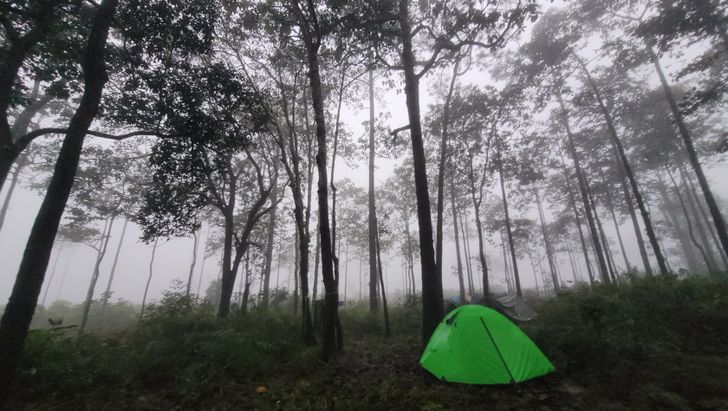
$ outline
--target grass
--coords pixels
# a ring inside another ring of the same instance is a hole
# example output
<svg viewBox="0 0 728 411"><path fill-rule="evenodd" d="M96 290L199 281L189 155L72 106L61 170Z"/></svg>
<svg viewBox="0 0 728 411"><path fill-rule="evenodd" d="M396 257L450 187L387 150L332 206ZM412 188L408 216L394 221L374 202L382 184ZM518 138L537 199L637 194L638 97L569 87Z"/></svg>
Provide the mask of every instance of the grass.
<svg viewBox="0 0 728 411"><path fill-rule="evenodd" d="M430 410L463 409L728 409L728 340L728 282L697 278L658 277L633 280L630 284L567 291L552 299L532 302L541 315L523 327L555 364L557 373L542 378L511 386L472 386L437 382L419 367L419 307L415 299L391 308L393 338L384 342L380 317L373 317L365 304L343 307L341 313L345 336L345 353L327 364L320 362L317 349L300 344L297 316L282 311L235 313L225 320L216 320L210 305L197 305L174 291L150 309L142 322L125 329L88 334L76 339L74 331L48 329L30 332L13 409L220 409L322 409L369 410L373 409Z"/></svg>

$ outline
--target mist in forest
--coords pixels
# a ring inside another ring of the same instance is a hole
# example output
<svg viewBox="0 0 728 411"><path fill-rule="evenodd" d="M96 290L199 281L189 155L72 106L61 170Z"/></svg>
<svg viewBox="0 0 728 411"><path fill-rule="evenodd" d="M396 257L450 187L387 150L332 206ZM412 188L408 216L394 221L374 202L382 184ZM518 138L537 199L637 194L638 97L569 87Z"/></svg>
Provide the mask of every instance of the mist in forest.
<svg viewBox="0 0 728 411"><path fill-rule="evenodd" d="M427 366L425 356L454 311L470 305L485 305L514 323L557 372L531 384L524 403L504 402L503 409L581 407L596 400L607 408L661 408L728 403L719 387L728 375L675 387L675 373L691 374L688 357L715 368L728 363L723 340L728 263L728 156L728 12L722 1L407 1L328 2L275 1L1 0L0 7L0 247L0 409L46 406L104 408L127 389L140 399L119 401L111 408L240 406L265 409L273 407L345 408L446 409L480 403L492 391L460 391ZM100 365L113 363L104 338L132 359L123 377L135 387L87 389L71 375L46 398L34 394L61 369L90 374L76 360L90 349ZM336 375L339 363L363 383L415 379L413 391L385 394L385 387L358 403ZM251 380L258 370L292 361L305 371L312 351L320 361L311 375L293 373L279 382ZM651 382L630 386L629 396L617 396L619 376L604 376L610 362ZM372 375L344 347L406 372L395 378L384 370ZM419 362L442 383L439 395L422 387L415 366ZM253 390L236 398L219 395L228 384ZM303 394L279 393L303 381L316 387ZM511 383L519 382L499 350ZM145 396L157 384L166 394ZM46 358L56 351L68 364ZM229 367L220 372L220 358L229 359Z"/></svg>

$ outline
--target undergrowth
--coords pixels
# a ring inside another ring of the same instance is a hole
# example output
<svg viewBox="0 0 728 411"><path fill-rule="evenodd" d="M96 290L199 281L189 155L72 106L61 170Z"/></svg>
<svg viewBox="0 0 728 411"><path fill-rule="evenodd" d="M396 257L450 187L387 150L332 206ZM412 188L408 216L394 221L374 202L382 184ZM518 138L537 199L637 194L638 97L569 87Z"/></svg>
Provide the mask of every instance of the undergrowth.
<svg viewBox="0 0 728 411"><path fill-rule="evenodd" d="M225 320L217 319L210 304L200 304L178 292L169 291L158 304L151 305L140 322L124 329L84 334L77 338L75 330L59 327L32 331L28 337L14 407L20 409L331 409L369 409L378 408L407 409L478 409L487 398L497 410L529 407L577 409L594 404L620 404L624 408L693 408L718 409L728 406L728 340L728 282L699 277L662 276L650 278L632 278L627 285L606 285L568 290L551 299L533 302L540 316L522 326L557 367L555 375L510 387L477 387L441 383L428 378L416 363L422 347L419 341L421 305L414 297L390 307L393 339L384 341L381 314L372 315L364 302L340 307L346 349L340 358L324 365L319 359L318 349L301 344L299 318L289 310L234 312Z"/></svg>

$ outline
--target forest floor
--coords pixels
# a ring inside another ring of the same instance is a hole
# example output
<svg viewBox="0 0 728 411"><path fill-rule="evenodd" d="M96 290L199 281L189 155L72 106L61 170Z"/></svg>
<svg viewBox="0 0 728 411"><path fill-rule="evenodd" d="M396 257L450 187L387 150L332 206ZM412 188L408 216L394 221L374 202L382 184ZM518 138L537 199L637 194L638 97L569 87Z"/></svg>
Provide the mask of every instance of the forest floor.
<svg viewBox="0 0 728 411"><path fill-rule="evenodd" d="M11 409L55 410L104 409L163 410L211 409L350 410L616 410L628 409L728 410L728 282L720 281L668 278L633 281L630 285L574 290L545 301L532 301L541 315L522 327L554 363L556 373L519 384L496 386L477 386L439 382L420 367L419 307L405 304L391 309L394 338L382 339L380 318L371 316L363 305L341 309L346 350L329 363L321 363L317 347L303 347L295 330L298 320L289 313L234 315L226 321L217 320L207 311L187 306L171 293L142 323L127 330L84 335L81 339L63 331L35 330L29 337L18 389Z"/></svg>

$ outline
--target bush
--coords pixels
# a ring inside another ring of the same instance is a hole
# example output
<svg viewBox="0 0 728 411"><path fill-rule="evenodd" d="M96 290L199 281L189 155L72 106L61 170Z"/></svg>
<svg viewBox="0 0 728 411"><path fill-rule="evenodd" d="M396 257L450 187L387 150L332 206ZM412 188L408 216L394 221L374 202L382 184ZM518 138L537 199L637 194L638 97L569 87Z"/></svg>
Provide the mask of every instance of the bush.
<svg viewBox="0 0 728 411"><path fill-rule="evenodd" d="M524 329L555 364L558 371L600 386L609 394L620 396L627 392L633 392L647 381L659 388L686 398L693 399L720 394L728 384L728 359L726 355L728 328L728 283L700 277L680 279L674 276L633 278L629 285L599 285L590 290L582 288L561 293L555 298L544 302L537 319L525 325ZM654 389L647 395L654 398Z"/></svg>

